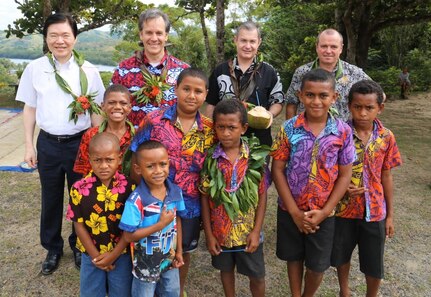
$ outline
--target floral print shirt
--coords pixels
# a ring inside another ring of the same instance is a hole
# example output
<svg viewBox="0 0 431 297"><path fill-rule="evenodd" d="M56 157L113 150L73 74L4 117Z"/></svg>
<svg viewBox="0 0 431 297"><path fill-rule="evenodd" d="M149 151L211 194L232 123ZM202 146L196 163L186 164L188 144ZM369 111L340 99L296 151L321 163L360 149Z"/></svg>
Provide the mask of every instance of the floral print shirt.
<svg viewBox="0 0 431 297"><path fill-rule="evenodd" d="M196 116L196 124L188 133L184 133L179 122L177 121L176 104L166 109L161 109L147 115L142 122L130 146L130 150L135 152L140 144L148 140L155 140L163 143L167 149L170 161L169 176L170 181L178 185L182 190L186 208L184 212L179 212L180 217L185 218L192 218L200 216L200 194L198 188L199 178L200 172L203 166L207 150L213 143L215 134L212 128L212 121L198 112Z"/></svg>
<svg viewBox="0 0 431 297"><path fill-rule="evenodd" d="M354 83L364 79L372 79L360 68L341 60L340 59L336 66L332 72L336 81L336 90L339 96L334 106L339 113L338 117L344 121L348 121L350 114L348 107L348 96L350 89ZM289 87L286 93L286 103L298 105L298 114L304 111L304 106L299 100L298 93L300 90L303 76L311 70L317 68L319 64L317 59L314 61L306 64L296 69Z"/></svg>
<svg viewBox="0 0 431 297"><path fill-rule="evenodd" d="M123 212L125 202L135 187L124 175L117 171L113 177L108 188L101 182L95 174L91 171L88 175L75 183L72 187L70 193L70 198L66 218L74 222L83 223L93 241L95 246L101 254L112 251L120 239L122 233L118 226ZM76 246L80 252L86 253L86 251L78 237Z"/></svg>
<svg viewBox="0 0 431 297"><path fill-rule="evenodd" d="M226 212L222 204L217 206L211 198L209 200L211 228L214 235L221 246L228 248L243 246L247 244L247 236L253 231L255 219L256 209L251 207L246 213L239 213L237 217L232 221ZM246 143L242 142L240 154L234 163L232 164L220 144L218 144L212 156L207 157L217 159L217 167L223 174L225 181L227 190L234 190L239 188L245 176L246 171L248 167L248 161L250 157L249 149ZM258 190L259 194L265 193L270 185L269 171L265 170L265 174L261 180ZM201 184L200 189L208 195L208 189ZM263 241L263 234L261 234L261 241ZM239 195L237 199L242 199Z"/></svg>
<svg viewBox="0 0 431 297"><path fill-rule="evenodd" d="M143 52L136 52L134 56L122 61L115 70L111 80L111 84L120 84L128 88L131 93L138 91L145 83L141 68L141 65L145 65L151 74L158 76L160 76L164 67L166 66L167 74L165 81L171 87L163 93L163 98L160 104L153 102L147 104L137 103L134 96L132 96L131 101L132 109L128 117L128 118L136 128L147 113L158 109L162 107L166 107L171 106L176 103L176 97L174 89L178 77L182 70L190 67L188 64L170 55L166 52L159 65L155 66L151 65ZM139 57L143 56L143 60Z"/></svg>
<svg viewBox="0 0 431 297"><path fill-rule="evenodd" d="M354 197L344 196L337 206L336 215L340 217L354 219L364 219L368 222L376 221L380 221L386 218L386 202L381 177L382 170L388 170L397 166L401 165L401 157L393 134L388 128L387 130L377 118L374 122L373 131L367 144L365 146L362 141L358 136L351 120L349 123L354 132L354 140L356 151L358 158L353 164L353 172L351 182L356 186L360 187L364 186L367 190L364 194Z"/></svg>
<svg viewBox="0 0 431 297"><path fill-rule="evenodd" d="M89 159L89 145L90 141L96 134L101 132L99 126L93 127L87 130L82 137L81 141L73 169L74 171L83 175L87 175L91 170L91 165ZM127 126L127 130L120 140L120 158L122 158L124 154L127 150L130 144L132 136L131 130L129 125L125 125ZM121 171L121 163L119 169Z"/></svg>
<svg viewBox="0 0 431 297"><path fill-rule="evenodd" d="M276 160L282 160L287 162L285 173L289 188L296 203L299 209L306 211L316 209L322 209L326 203L332 191L338 176L339 165L347 165L353 163L356 157L351 128L347 124L340 120L329 116L325 127L317 137L312 133L305 118L304 113L302 113L284 122L280 129L272 148L271 156ZM279 197L279 204L282 209L287 210Z"/></svg>

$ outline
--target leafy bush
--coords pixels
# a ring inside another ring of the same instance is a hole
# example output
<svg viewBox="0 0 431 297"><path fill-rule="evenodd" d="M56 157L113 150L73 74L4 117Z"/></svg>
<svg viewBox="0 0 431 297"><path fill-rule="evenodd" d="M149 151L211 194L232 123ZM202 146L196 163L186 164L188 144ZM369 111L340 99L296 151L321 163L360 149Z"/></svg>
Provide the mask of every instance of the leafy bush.
<svg viewBox="0 0 431 297"><path fill-rule="evenodd" d="M104 71L105 72L100 72L101 77L104 85L105 87L105 88L109 86L109 83L111 79L113 73L112 72Z"/></svg>
<svg viewBox="0 0 431 297"><path fill-rule="evenodd" d="M431 84L431 50L426 51L422 51L418 49L413 50L409 51L405 60L405 66L408 67L410 75L410 79L412 83L413 89L419 91L427 91Z"/></svg>
<svg viewBox="0 0 431 297"><path fill-rule="evenodd" d="M378 69L372 70L373 69L367 70L367 73L372 79L380 84L387 96L391 97L392 96L397 95L397 97L400 92L400 89L398 81L398 77L400 73L401 70L393 66L388 69L382 70Z"/></svg>

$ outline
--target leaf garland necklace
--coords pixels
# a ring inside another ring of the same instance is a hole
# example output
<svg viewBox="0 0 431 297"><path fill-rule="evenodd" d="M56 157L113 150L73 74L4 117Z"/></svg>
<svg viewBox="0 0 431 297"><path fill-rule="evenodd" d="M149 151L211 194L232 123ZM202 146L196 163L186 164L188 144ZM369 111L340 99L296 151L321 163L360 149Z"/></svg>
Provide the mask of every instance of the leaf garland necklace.
<svg viewBox="0 0 431 297"><path fill-rule="evenodd" d="M90 115L93 113L97 114L101 114L100 107L95 103L94 99L97 95L98 92L88 93L88 80L86 75L82 67L85 61L82 55L81 55L73 49L72 53L74 58L76 62L79 67L79 76L81 91L81 95L76 95L70 86L64 78L60 75L58 70L55 65L53 54L49 52L46 55L51 65L54 69L54 73L56 81L59 86L65 93L69 94L73 97L73 101L68 105L69 110L70 108L69 121L73 119L75 124L77 123L79 115L89 113Z"/></svg>
<svg viewBox="0 0 431 297"><path fill-rule="evenodd" d="M209 194L216 206L223 205L227 214L232 221L236 218L239 212L246 213L252 207L256 207L258 203L258 190L262 177L265 160L270 151L269 147L265 145L261 145L258 139L254 135L249 138L242 137L243 142L247 143L249 148L249 158L245 174L242 180L237 183L237 187L230 189L226 189L226 182L222 173L217 166L217 160L212 157L217 144L208 150L208 156L205 160L201 173L202 183L202 192Z"/></svg>
<svg viewBox="0 0 431 297"><path fill-rule="evenodd" d="M131 94L135 97L135 101L140 104L160 104L163 97L163 92L170 89L172 87L166 83L166 76L167 78L169 55L161 72L160 76L152 74L143 62L140 66L144 81L144 85L137 91ZM143 61L143 55L140 51L138 57Z"/></svg>

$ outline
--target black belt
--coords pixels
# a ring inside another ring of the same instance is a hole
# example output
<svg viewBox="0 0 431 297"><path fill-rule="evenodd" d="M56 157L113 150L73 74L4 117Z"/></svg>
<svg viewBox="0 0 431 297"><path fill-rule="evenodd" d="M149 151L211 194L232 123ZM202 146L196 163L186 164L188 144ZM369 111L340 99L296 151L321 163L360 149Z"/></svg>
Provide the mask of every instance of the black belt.
<svg viewBox="0 0 431 297"><path fill-rule="evenodd" d="M78 133L71 135L54 135L47 132L41 129L40 132L40 134L46 137L46 138L54 140L60 143L63 142L68 142L82 137L86 130L84 130Z"/></svg>

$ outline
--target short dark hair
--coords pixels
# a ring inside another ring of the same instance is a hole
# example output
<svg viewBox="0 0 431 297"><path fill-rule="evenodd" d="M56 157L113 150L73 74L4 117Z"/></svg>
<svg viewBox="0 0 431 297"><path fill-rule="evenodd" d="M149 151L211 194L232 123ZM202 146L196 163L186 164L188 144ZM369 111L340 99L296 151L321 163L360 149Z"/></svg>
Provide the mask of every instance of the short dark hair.
<svg viewBox="0 0 431 297"><path fill-rule="evenodd" d="M161 148L167 150L165 146L161 142L154 140L148 140L141 143L136 150L135 154L137 159L139 159L139 153L142 151L147 150L151 150Z"/></svg>
<svg viewBox="0 0 431 297"><path fill-rule="evenodd" d="M179 86L184 78L189 77L194 77L202 79L205 83L206 89L208 89L209 84L208 77L204 71L200 69L192 67L191 68L187 68L182 71L181 72L178 77L176 85Z"/></svg>
<svg viewBox="0 0 431 297"><path fill-rule="evenodd" d="M130 93L128 89L124 86L120 84L112 84L106 89L104 94L103 101L105 101L106 97L110 94L116 92L126 94L130 102Z"/></svg>
<svg viewBox="0 0 431 297"><path fill-rule="evenodd" d="M380 106L384 101L384 93L382 88L377 82L370 80L365 79L359 81L352 85L352 86L349 92L348 99L348 104L351 104L352 101L355 93L360 94L366 95L367 94L376 94L377 98L377 102Z"/></svg>
<svg viewBox="0 0 431 297"><path fill-rule="evenodd" d="M70 14L62 13L57 13L50 15L46 20L43 29L43 35L46 39L49 26L59 23L63 23L67 22L70 26L72 30L74 37L76 38L78 34L78 30L76 21L73 18Z"/></svg>
<svg viewBox="0 0 431 297"><path fill-rule="evenodd" d="M244 125L248 123L247 115L247 111L244 105L240 100L232 98L233 99L226 99L221 101L215 106L213 114L213 121L215 125L216 121L217 115L222 114L226 115L229 114L234 114L239 113L240 115L240 121L242 125Z"/></svg>
<svg viewBox="0 0 431 297"><path fill-rule="evenodd" d="M95 147L99 148L100 147L107 143L111 143L113 145L114 149L120 153L120 145L119 140L117 136L111 133L107 132L101 132L103 133L98 133L94 135L91 139L89 143L89 154L92 154L91 153Z"/></svg>
<svg viewBox="0 0 431 297"><path fill-rule="evenodd" d="M158 9L152 8L154 9L149 9L145 11L140 14L138 23L139 31L142 31L144 27L144 23L148 20L149 20L161 17L163 20L165 24L165 32L169 34L171 24L170 23L168 16L160 10Z"/></svg>
<svg viewBox="0 0 431 297"><path fill-rule="evenodd" d="M310 71L305 74L302 79L301 86L301 91L303 90L305 83L309 81L312 82L330 82L332 86L333 90L335 90L335 80L332 74L332 73L320 68L318 68Z"/></svg>

